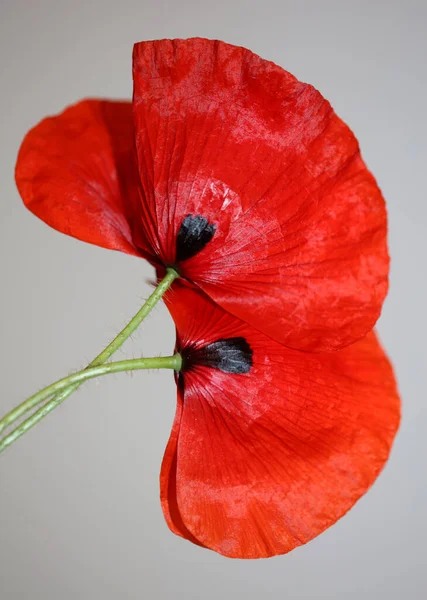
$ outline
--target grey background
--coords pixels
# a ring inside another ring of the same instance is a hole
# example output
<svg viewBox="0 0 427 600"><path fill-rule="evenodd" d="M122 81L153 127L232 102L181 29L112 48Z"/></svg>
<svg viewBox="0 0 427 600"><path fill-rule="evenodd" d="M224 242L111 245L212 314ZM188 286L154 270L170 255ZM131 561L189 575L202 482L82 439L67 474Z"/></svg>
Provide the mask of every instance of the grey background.
<svg viewBox="0 0 427 600"><path fill-rule="evenodd" d="M0 12L1 125L0 150L1 413L44 385L82 366L94 356L135 312L149 292L152 269L141 260L86 245L48 229L22 207L13 180L14 161L22 136L38 120L85 96L129 97L131 93L131 54L133 41L166 37L206 36L244 45L318 87L358 135L365 158L383 189L390 211L391 289L378 329L396 368L403 400L404 419L389 464L373 488L344 519L314 541L284 557L258 561L233 561L194 546L170 533L163 520L158 497L158 472L174 413L175 389L171 373L140 373L132 377L122 374L88 384L52 415L0 457L0 597L5 600L44 599L199 599L233 598L420 599L426 597L427 416L426 379L426 98L427 2L399 2L184 0L2 0ZM174 346L174 328L163 306L159 307L119 356L168 354Z"/></svg>

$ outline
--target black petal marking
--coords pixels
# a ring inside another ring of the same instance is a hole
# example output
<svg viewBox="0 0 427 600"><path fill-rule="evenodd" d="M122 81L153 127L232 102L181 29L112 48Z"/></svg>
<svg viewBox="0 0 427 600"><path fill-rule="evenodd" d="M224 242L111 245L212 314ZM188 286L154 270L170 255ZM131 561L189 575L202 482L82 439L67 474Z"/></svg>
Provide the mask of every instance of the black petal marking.
<svg viewBox="0 0 427 600"><path fill-rule="evenodd" d="M179 262L187 260L202 250L213 237L216 230L216 225L209 222L205 217L199 216L194 216L190 214L185 217L178 232L176 243L176 261Z"/></svg>
<svg viewBox="0 0 427 600"><path fill-rule="evenodd" d="M202 348L198 349L190 348L184 349L181 353L183 360L183 371L190 370L193 366L200 365L218 369L226 373L241 374L249 372L253 363L253 351L244 337L235 337L234 338L222 339L216 341Z"/></svg>

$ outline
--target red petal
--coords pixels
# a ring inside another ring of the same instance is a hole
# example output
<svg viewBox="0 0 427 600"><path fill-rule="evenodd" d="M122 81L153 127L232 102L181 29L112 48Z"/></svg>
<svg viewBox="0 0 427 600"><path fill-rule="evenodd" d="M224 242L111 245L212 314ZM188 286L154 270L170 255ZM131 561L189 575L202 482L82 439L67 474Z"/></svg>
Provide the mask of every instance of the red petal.
<svg viewBox="0 0 427 600"><path fill-rule="evenodd" d="M200 294L179 285L169 303L169 308L177 324L179 345L203 346L221 338L244 336L253 350L253 365L249 373L241 375L228 374L215 369L199 366L183 373L184 385L183 402L179 402L179 433L175 428L167 462L170 468L161 477L174 481L175 498L170 487L168 501L164 496L163 507L166 515L171 503L179 513L182 524L179 533L186 538L184 527L203 545L227 556L242 558L257 558L285 553L315 537L342 517L373 483L386 462L399 422L400 405L392 369L373 333L343 351L326 354L312 354L286 349L228 315Z"/></svg>
<svg viewBox="0 0 427 600"><path fill-rule="evenodd" d="M201 252L179 265L183 275L197 284L225 309L283 344L300 349L320 350L341 348L366 334L376 324L387 289L388 257L386 246L386 214L380 190L360 157L357 141L347 126L337 117L326 100L311 86L301 83L289 73L245 49L208 39L146 41L134 47L134 107L139 170L144 191L144 223L146 235L163 264L174 264L176 236L183 219L190 214L203 216L217 225L215 235Z"/></svg>
<svg viewBox="0 0 427 600"><path fill-rule="evenodd" d="M166 522L173 533L189 540L198 545L202 545L198 541L185 526L182 520L176 500L176 451L182 415L183 396L181 388L178 384L177 403L176 413L170 437L167 445L162 463L160 478L161 499L161 503Z"/></svg>
<svg viewBox="0 0 427 600"><path fill-rule="evenodd" d="M26 206L41 219L57 230L90 243L140 256L148 248L144 238L137 239L138 247L132 237L131 231L135 222L140 230L138 222L139 203L138 184L139 179L134 152L134 139L131 103L100 100L85 100L68 108L60 114L43 120L27 134L20 149L16 167L16 180L19 191Z"/></svg>

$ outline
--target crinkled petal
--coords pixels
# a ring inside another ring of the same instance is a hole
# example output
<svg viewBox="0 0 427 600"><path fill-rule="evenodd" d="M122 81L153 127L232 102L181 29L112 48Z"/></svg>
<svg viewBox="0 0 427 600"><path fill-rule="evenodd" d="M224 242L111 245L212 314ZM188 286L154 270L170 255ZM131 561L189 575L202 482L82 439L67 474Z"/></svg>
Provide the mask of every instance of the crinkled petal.
<svg viewBox="0 0 427 600"><path fill-rule="evenodd" d="M207 39L147 41L134 45L134 113L139 171L144 192L142 200L145 233L161 263L174 264L176 257L176 239L183 220L189 215L204 217L217 226L212 240L198 253L178 265L184 276L198 285L223 308L279 342L298 349L318 351L342 348L365 335L376 324L386 292L389 263L386 244L386 214L381 192L361 158L357 141L348 127L336 115L327 101L312 86L299 82L293 75L243 48Z"/></svg>
<svg viewBox="0 0 427 600"><path fill-rule="evenodd" d="M168 526L173 533L189 540L198 545L202 545L198 541L185 526L182 520L176 500L176 451L182 415L183 397L183 391L177 377L178 388L177 399L177 406L173 425L169 440L166 448L162 463L160 478L160 496L163 512Z"/></svg>
<svg viewBox="0 0 427 600"><path fill-rule="evenodd" d="M99 100L84 100L64 110L61 114L44 119L27 134L20 148L16 168L16 183L25 205L37 216L58 231L96 245L136 255L144 255L149 249L140 224L139 177L135 158L132 107L130 102Z"/></svg>
<svg viewBox="0 0 427 600"><path fill-rule="evenodd" d="M243 335L253 350L253 366L247 374L234 375L203 366L197 366L182 373L183 396L179 403L179 428L174 429L162 481L173 480L173 485L163 497L163 509L168 520L168 506L173 505L180 516L179 534L190 539L184 528L201 544L226 556L238 558L260 558L285 553L315 537L343 516L373 483L387 460L400 419L400 403L391 366L373 333L340 352L311 354L285 348L224 312L201 294L180 284L167 302L178 329L178 344L182 347L200 347L221 339Z"/></svg>

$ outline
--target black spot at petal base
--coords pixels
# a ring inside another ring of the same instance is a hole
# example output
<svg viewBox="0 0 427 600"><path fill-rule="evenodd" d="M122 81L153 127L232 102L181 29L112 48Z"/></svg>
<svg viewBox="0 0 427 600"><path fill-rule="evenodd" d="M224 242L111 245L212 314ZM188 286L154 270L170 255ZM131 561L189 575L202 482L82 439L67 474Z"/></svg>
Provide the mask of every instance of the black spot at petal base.
<svg viewBox="0 0 427 600"><path fill-rule="evenodd" d="M216 224L210 223L204 216L194 216L190 214L185 217L178 232L176 243L176 262L182 262L192 257L202 250L214 236L216 229Z"/></svg>
<svg viewBox="0 0 427 600"><path fill-rule="evenodd" d="M181 352L183 360L183 371L189 370L196 365L200 365L218 369L226 373L237 374L249 373L253 363L253 351L245 338L241 337L233 337L235 338L221 339L199 349L187 348Z"/></svg>

